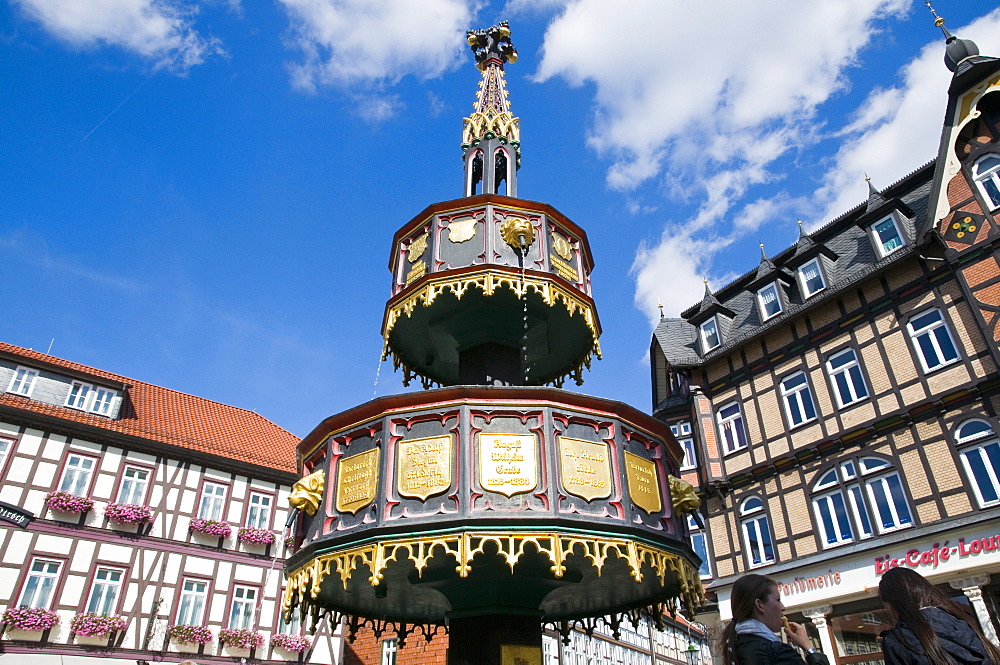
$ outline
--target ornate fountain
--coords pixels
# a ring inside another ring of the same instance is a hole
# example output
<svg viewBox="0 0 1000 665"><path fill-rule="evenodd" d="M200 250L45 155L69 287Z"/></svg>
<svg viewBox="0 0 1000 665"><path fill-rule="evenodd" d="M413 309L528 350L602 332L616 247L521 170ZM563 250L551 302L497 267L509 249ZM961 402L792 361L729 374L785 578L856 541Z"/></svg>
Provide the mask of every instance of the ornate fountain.
<svg viewBox="0 0 1000 665"><path fill-rule="evenodd" d="M450 664L541 663L541 628L548 623L567 635L573 623L605 615L613 626L646 610L656 618L680 605L690 612L703 601L696 557L687 543L684 511L692 509L690 488L676 478L682 451L664 424L625 404L560 389L567 376L582 384L582 372L599 351L600 325L591 295L592 259L585 232L552 206L515 197L520 157L519 124L509 110L503 64L517 60L506 22L467 34L482 76L474 112L466 119L463 138L465 197L429 205L394 235L389 265L394 280L383 320L384 355L403 371L405 383L418 377L426 390L379 398L323 420L297 447L303 477L291 501L299 509L283 610L345 622L350 636L362 625L395 631L402 641L416 630L428 639L442 626L448 627Z"/></svg>

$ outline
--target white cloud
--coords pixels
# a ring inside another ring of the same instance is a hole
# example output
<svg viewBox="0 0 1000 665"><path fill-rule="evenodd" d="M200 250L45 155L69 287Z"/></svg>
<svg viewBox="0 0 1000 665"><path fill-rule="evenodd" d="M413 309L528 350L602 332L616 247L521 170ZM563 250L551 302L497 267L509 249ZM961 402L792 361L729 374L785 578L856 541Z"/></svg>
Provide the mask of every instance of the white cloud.
<svg viewBox="0 0 1000 665"><path fill-rule="evenodd" d="M418 3L407 0L281 0L291 20L290 44L303 53L303 60L292 66L293 84L308 91L326 85L395 82L407 75L432 79L458 64L465 45L464 36L477 7L474 0L424 0Z"/></svg>
<svg viewBox="0 0 1000 665"><path fill-rule="evenodd" d="M684 233L672 233L667 230L654 246L643 245L639 248L631 271L636 279L636 303L640 310L646 312L654 323L658 318L658 306L662 304L664 316L676 317L700 298L704 288L703 275L707 274L708 267L706 259L715 249L712 241L696 240Z"/></svg>
<svg viewBox="0 0 1000 665"><path fill-rule="evenodd" d="M55 37L79 48L90 48L100 45L119 47L152 61L158 66L183 71L203 62L210 55L222 53L219 42L202 36L193 29L193 19L198 10L189 5L165 0L15 0L31 18L40 22L47 31Z"/></svg>
<svg viewBox="0 0 1000 665"><path fill-rule="evenodd" d="M868 195L863 177L866 172L877 187L882 188L891 184L937 156L945 112L946 93L952 75L943 64L943 39L939 39L926 46L916 58L902 68L900 86L875 90L867 98L843 132L844 141L825 175L823 184L815 195L817 214L811 226L821 225L861 203ZM952 29L955 34L975 41L983 54L1000 54L1000 8L966 26Z"/></svg>

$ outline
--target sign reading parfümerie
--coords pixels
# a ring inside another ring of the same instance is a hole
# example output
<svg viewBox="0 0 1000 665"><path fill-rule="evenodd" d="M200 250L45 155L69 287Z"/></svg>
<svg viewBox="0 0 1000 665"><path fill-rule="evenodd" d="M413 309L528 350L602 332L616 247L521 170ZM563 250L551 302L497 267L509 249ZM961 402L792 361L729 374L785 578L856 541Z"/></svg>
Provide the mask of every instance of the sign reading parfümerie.
<svg viewBox="0 0 1000 665"><path fill-rule="evenodd" d="M377 491L379 468L379 449L375 448L340 460L337 484L336 505L338 511L355 514L374 500Z"/></svg>
<svg viewBox="0 0 1000 665"><path fill-rule="evenodd" d="M588 501L599 498L608 498L611 494L611 472L609 448L608 444L603 442L593 442L566 437L559 437L560 468L562 487L569 493L583 498Z"/></svg>
<svg viewBox="0 0 1000 665"><path fill-rule="evenodd" d="M397 491L401 496L417 498L424 500L433 495L446 491L452 484L452 466L453 444L451 435L405 440L397 444L398 456Z"/></svg>
<svg viewBox="0 0 1000 665"><path fill-rule="evenodd" d="M659 512L662 507L659 485L655 463L632 453L626 451L624 455L625 461L627 482L631 499L633 503L649 513Z"/></svg>
<svg viewBox="0 0 1000 665"><path fill-rule="evenodd" d="M537 440L534 434L508 434L478 433L478 464L480 484L483 488L493 492L501 493L509 497L515 494L533 491L537 486Z"/></svg>

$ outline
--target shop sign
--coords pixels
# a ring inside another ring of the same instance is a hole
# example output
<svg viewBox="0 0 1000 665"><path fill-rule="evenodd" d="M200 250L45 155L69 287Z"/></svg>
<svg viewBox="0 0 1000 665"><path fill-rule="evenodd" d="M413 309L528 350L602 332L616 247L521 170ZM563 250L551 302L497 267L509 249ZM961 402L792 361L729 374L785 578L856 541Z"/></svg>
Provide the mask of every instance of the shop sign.
<svg viewBox="0 0 1000 665"><path fill-rule="evenodd" d="M904 556L896 558L888 556L875 558L875 574L880 576L892 568L904 566L914 568L929 566L933 569L953 558L959 559L978 555L984 552L993 552L1000 549L1000 535L994 535L968 541L964 538L959 538L956 545L950 545L950 541L946 541L942 544L936 543L929 548L923 550L915 548L908 551Z"/></svg>
<svg viewBox="0 0 1000 665"><path fill-rule="evenodd" d="M808 591L813 591L841 584L841 572L830 570L826 574L809 577L796 577L791 583L786 583L778 580L779 589L782 596L790 596L799 593L804 593Z"/></svg>
<svg viewBox="0 0 1000 665"><path fill-rule="evenodd" d="M19 507L4 502L0 502L0 521L8 522L22 528L26 528L29 523L34 519L35 515Z"/></svg>

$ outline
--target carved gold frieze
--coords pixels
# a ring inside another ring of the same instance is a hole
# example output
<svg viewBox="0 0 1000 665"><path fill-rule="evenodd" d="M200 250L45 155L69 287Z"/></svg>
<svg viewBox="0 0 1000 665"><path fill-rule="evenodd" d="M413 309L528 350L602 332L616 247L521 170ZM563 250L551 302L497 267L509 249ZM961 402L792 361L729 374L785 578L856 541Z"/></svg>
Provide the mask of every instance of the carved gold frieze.
<svg viewBox="0 0 1000 665"><path fill-rule="evenodd" d="M551 233L552 246L554 250L563 260L568 261L572 259L572 246L568 240L558 233Z"/></svg>
<svg viewBox="0 0 1000 665"><path fill-rule="evenodd" d="M426 274L426 262L421 261L412 265L406 277L406 286L410 285L418 279Z"/></svg>
<svg viewBox="0 0 1000 665"><path fill-rule="evenodd" d="M668 478L672 506L675 513L684 514L696 511L701 505L701 499L697 494L692 485L677 477L670 475Z"/></svg>
<svg viewBox="0 0 1000 665"><path fill-rule="evenodd" d="M476 233L477 221L474 217L469 219L454 220L450 222L447 227L449 234L449 240L453 243L460 243L465 242L475 237Z"/></svg>
<svg viewBox="0 0 1000 665"><path fill-rule="evenodd" d="M487 490L509 496L534 490L537 486L537 437L533 434L499 434L482 432L478 434L478 465L480 485Z"/></svg>
<svg viewBox="0 0 1000 665"><path fill-rule="evenodd" d="M400 495L425 500L431 496L445 491L452 486L452 459L454 446L451 434L403 441L397 444L398 457L397 490Z"/></svg>
<svg viewBox="0 0 1000 665"><path fill-rule="evenodd" d="M500 233L503 240L510 246L516 249L520 249L531 246L534 242L535 238L535 231L531 222L526 219L518 217L509 217L500 225Z"/></svg>
<svg viewBox="0 0 1000 665"><path fill-rule="evenodd" d="M569 281L574 283L578 282L579 278L576 270L569 264L554 255L550 254L549 258L552 266L556 271L559 276Z"/></svg>
<svg viewBox="0 0 1000 665"><path fill-rule="evenodd" d="M632 453L626 451L624 454L627 480L630 496L634 504L638 506L648 513L659 512L662 508L662 503L655 463Z"/></svg>
<svg viewBox="0 0 1000 665"><path fill-rule="evenodd" d="M408 247L407 256L409 262L412 263L416 262L423 254L427 249L429 234L425 232L410 243Z"/></svg>
<svg viewBox="0 0 1000 665"><path fill-rule="evenodd" d="M599 498L608 498L612 493L612 481L609 444L602 442L598 443L561 436L558 439L561 483L566 492L583 498L589 501Z"/></svg>
<svg viewBox="0 0 1000 665"><path fill-rule="evenodd" d="M380 585L389 564L405 565L407 560L412 561L419 577L435 555L451 556L455 561L457 574L463 578L469 575L476 556L487 551L487 545L493 546L512 570L525 552L537 552L549 558L553 575L560 579L566 571L566 561L571 556L584 556L600 575L609 557L622 559L629 567L632 579L637 583L643 582L642 567L648 565L656 576L661 586L666 585L668 572L675 574L679 587L679 596L685 608L693 612L705 602L704 593L697 570L687 560L672 552L632 540L583 534L543 532L474 531L449 534L391 539L322 554L288 574L286 590L282 602L282 612L291 612L297 599L317 598L323 582L329 575L336 575L345 590L355 570L362 566L367 566L372 573L368 580L373 587Z"/></svg>
<svg viewBox="0 0 1000 665"><path fill-rule="evenodd" d="M355 514L374 500L377 492L379 471L379 448L374 448L361 453L340 459L337 482L336 505L338 511Z"/></svg>
<svg viewBox="0 0 1000 665"><path fill-rule="evenodd" d="M304 477L294 483L288 501L292 508L303 510L310 515L315 515L321 502L325 486L325 472L321 469Z"/></svg>

